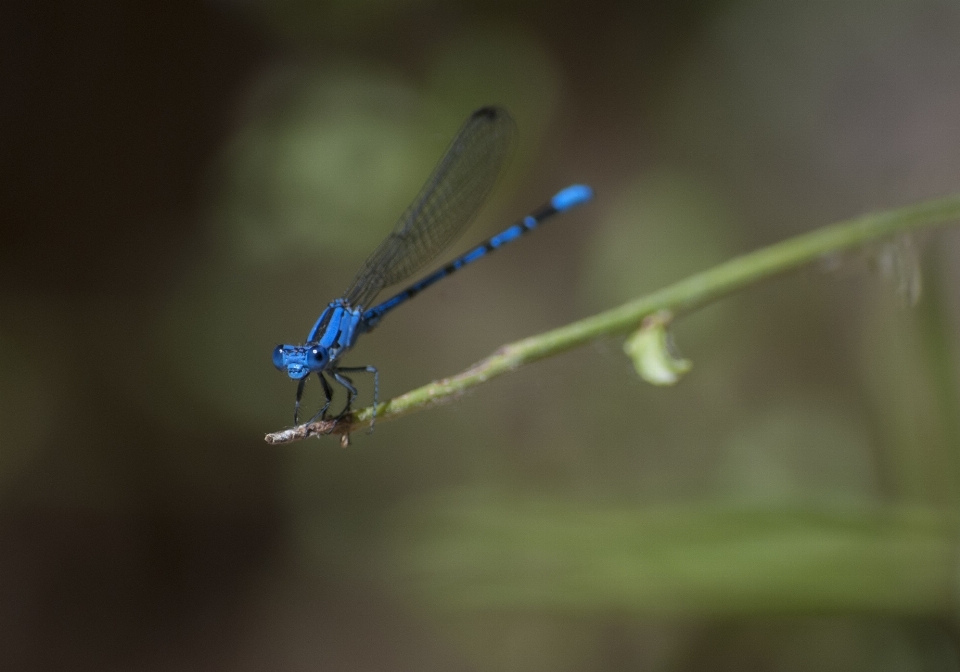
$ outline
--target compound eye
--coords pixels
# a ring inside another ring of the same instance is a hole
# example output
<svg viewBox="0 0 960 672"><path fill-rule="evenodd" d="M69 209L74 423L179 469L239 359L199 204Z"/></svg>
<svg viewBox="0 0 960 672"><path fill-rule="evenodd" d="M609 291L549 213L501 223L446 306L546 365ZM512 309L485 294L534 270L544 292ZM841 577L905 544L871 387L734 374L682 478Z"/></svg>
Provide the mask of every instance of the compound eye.
<svg viewBox="0 0 960 672"><path fill-rule="evenodd" d="M311 368L316 370L324 367L327 361L327 349L316 345L310 349L308 354L308 358Z"/></svg>
<svg viewBox="0 0 960 672"><path fill-rule="evenodd" d="M285 370L285 364L284 349L282 345L278 345L273 351L272 357L273 365L279 370Z"/></svg>

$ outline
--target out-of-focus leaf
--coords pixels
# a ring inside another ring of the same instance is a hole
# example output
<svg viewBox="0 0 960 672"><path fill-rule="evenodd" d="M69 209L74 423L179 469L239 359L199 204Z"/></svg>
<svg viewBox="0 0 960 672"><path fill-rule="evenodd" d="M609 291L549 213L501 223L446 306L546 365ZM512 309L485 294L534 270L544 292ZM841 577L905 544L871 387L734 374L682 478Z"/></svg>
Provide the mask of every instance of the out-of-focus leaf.
<svg viewBox="0 0 960 672"><path fill-rule="evenodd" d="M455 495L428 503L397 521L396 537L404 562L393 579L416 599L440 611L464 613L508 612L659 614L728 616L732 615L877 611L899 614L934 614L953 607L956 519L930 509L892 508L877 509L749 508L740 506L684 507L650 509L591 504L547 498Z"/></svg>

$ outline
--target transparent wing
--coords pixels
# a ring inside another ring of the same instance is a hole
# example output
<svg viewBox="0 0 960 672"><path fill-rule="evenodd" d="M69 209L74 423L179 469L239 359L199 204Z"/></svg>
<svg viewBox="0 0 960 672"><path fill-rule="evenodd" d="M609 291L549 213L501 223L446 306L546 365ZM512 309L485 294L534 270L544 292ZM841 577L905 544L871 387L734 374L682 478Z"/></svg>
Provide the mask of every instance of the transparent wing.
<svg viewBox="0 0 960 672"><path fill-rule="evenodd" d="M451 244L473 219L492 189L509 154L515 132L515 124L506 110L498 107L485 107L475 111L464 124L421 191L398 221L393 231L365 261L344 296L352 307L366 307L383 288L409 277Z"/></svg>

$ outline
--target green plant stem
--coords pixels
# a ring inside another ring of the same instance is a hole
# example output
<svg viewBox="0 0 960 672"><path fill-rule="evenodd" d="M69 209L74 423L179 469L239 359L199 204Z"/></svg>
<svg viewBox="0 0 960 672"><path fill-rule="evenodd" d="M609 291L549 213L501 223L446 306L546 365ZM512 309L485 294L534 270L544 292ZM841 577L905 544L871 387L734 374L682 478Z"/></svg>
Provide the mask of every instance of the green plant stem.
<svg viewBox="0 0 960 672"><path fill-rule="evenodd" d="M916 229L960 219L960 194L888 211L869 214L822 228L738 257L640 298L574 323L503 346L493 354L460 374L433 382L380 404L377 409L377 421L382 422L455 398L468 389L531 362L566 351L602 337L625 333L639 326L644 318L661 310L676 315L691 311L728 294L772 276L792 270L828 255ZM350 414L339 421L325 420L266 435L267 443L278 444L324 434L339 434L345 436L370 424L373 408L369 407Z"/></svg>

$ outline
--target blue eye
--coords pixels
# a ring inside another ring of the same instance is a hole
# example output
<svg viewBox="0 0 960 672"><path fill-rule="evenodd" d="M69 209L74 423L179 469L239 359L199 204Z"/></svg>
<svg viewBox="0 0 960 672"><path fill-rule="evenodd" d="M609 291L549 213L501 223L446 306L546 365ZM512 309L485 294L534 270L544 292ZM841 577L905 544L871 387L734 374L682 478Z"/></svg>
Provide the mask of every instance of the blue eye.
<svg viewBox="0 0 960 672"><path fill-rule="evenodd" d="M283 370L285 367L285 363L284 350L282 345L278 345L274 350L272 356L273 365L279 370Z"/></svg>
<svg viewBox="0 0 960 672"><path fill-rule="evenodd" d="M315 346L309 350L308 359L310 365L312 369L317 370L322 369L325 365L327 361L327 351L325 347Z"/></svg>

